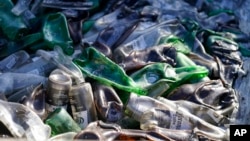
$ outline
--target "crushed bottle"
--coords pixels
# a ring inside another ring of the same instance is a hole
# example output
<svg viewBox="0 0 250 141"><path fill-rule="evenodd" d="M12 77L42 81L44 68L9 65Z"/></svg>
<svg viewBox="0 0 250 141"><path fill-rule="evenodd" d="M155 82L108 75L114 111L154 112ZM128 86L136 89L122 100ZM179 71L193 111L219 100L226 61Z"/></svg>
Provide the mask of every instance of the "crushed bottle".
<svg viewBox="0 0 250 141"><path fill-rule="evenodd" d="M68 96L72 85L72 81L70 77L66 75L54 73L52 73L49 77L46 96L46 110L47 110L49 114L49 112L53 112L56 108L61 107L67 109L67 104L69 100Z"/></svg>
<svg viewBox="0 0 250 141"><path fill-rule="evenodd" d="M249 83L249 76L250 36L248 25L249 19L249 0L232 1L222 0L177 0L140 0L136 1L128 0L33 0L0 0L0 117L0 139L48 140L52 141L61 140L168 140L192 141L205 140L215 140L228 141L230 134L229 130L231 124L248 124L249 120L246 116L250 114L247 84Z"/></svg>
<svg viewBox="0 0 250 141"><path fill-rule="evenodd" d="M94 101L92 89L90 83L84 82L83 83L74 85L73 84L69 93L69 99L74 120L79 124L82 129L84 129L89 123L97 120L97 115L95 106Z"/></svg>
<svg viewBox="0 0 250 141"><path fill-rule="evenodd" d="M28 140L45 140L49 139L50 133L51 130L49 126L45 125L38 115L34 112L30 110L25 106L21 104L9 102L6 102L1 100L0 102L1 110L1 121L8 129L11 132L12 136L19 138L25 138Z"/></svg>

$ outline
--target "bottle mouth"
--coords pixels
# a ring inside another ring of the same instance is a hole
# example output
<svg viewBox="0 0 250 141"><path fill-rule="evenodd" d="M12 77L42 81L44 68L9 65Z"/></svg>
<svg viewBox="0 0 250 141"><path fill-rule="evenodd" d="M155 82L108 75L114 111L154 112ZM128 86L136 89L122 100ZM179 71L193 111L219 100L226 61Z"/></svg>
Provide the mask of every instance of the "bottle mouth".
<svg viewBox="0 0 250 141"><path fill-rule="evenodd" d="M53 74L49 76L49 87L52 87L53 88L65 90L70 88L72 84L72 81L70 77L66 75L60 74Z"/></svg>
<svg viewBox="0 0 250 141"><path fill-rule="evenodd" d="M49 80L54 83L62 84L66 84L71 82L71 78L65 75L61 74L53 74L49 76Z"/></svg>
<svg viewBox="0 0 250 141"><path fill-rule="evenodd" d="M66 76L61 74L53 74L49 77L50 79L51 80L57 82L66 82L70 80L69 77Z"/></svg>

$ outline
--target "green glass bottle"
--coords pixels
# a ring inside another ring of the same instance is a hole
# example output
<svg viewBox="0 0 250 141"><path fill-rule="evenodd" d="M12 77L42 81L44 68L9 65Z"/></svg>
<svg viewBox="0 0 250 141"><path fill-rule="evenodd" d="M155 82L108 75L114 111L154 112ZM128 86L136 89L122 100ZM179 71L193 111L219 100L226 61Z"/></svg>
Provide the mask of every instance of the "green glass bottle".
<svg viewBox="0 0 250 141"><path fill-rule="evenodd" d="M45 124L49 125L51 128L51 136L54 136L62 133L71 132L80 132L81 130L81 129L78 125L72 118L67 111L63 108L58 108L48 115L48 116L45 120Z"/></svg>
<svg viewBox="0 0 250 141"><path fill-rule="evenodd" d="M238 44L236 42L225 37L220 36L216 35L210 35L208 38L207 43L206 41L206 46L208 50L208 52L212 52L213 48L210 48L208 47L210 47L214 44L216 43L220 45L217 46L220 47L221 44L221 48L222 49L218 48L214 48L215 49L220 50L224 50L223 49L222 47L226 47L227 45L227 48L224 48L225 51L237 51L238 49Z"/></svg>
<svg viewBox="0 0 250 141"><path fill-rule="evenodd" d="M53 50L55 46L60 46L65 54L67 55L71 55L74 53L73 42L70 36L67 24L66 18L62 13L58 12L56 13L51 13L45 16L47 18L45 18L43 26L40 31L39 31L35 33L29 34L20 38L15 41L10 41L6 43L0 53L0 58L7 56L19 50L23 49L27 49L27 48L35 52L36 50L40 49L49 50ZM14 27L10 27L12 32L17 32ZM11 35L8 36L15 36L11 34L13 33L8 31L6 31L6 32ZM2 27L2 25L1 27L2 21L0 24L0 28ZM18 26L18 22L16 22L16 26ZM3 15L0 15L0 19L1 17ZM13 38L14 40L14 37L10 37ZM0 11L1 13L1 8Z"/></svg>
<svg viewBox="0 0 250 141"><path fill-rule="evenodd" d="M58 12L59 13L53 13L48 15L45 21L43 28L44 39L48 47L52 48L56 45L60 46L67 55L72 55L74 51L73 47L72 46L73 41L72 40L70 37L70 35L68 29L66 18L62 13Z"/></svg>
<svg viewBox="0 0 250 141"><path fill-rule="evenodd" d="M195 53L191 51L187 42L185 39L181 39L181 38L174 35L168 35L170 36L165 36L160 39L158 44L169 44L174 47L175 47L177 52L176 53L176 65L174 66L175 68L186 67L195 67L193 68L199 67L197 60L195 63L190 57L190 55L196 54ZM211 74L213 70L209 67L206 66L206 69L207 67L210 74ZM193 23L193 27L191 28L195 29L197 28L195 23ZM203 77L203 80L207 80L210 78L206 77ZM199 81L202 79L198 78L200 79L194 79L195 81ZM202 66L205 66L203 63Z"/></svg>
<svg viewBox="0 0 250 141"><path fill-rule="evenodd" d="M35 34L30 34L19 39L15 41L7 40L6 41L4 45L3 46L3 47L0 52L0 58L3 58L8 56L20 50L26 49L26 48L30 46L35 45L38 43L41 48L47 45L43 44L40 43L43 42L42 37L43 39L43 35L40 33L33 33ZM4 38L3 40L5 40Z"/></svg>
<svg viewBox="0 0 250 141"><path fill-rule="evenodd" d="M223 68L220 72L222 74L220 78L224 80L225 81L225 85L232 86L234 81L237 77L238 76L242 76L246 74L242 67L243 62L241 54L239 50L239 46L238 43L229 38L218 35L210 34L205 44L206 50L207 52L217 58L221 61L220 67Z"/></svg>
<svg viewBox="0 0 250 141"><path fill-rule="evenodd" d="M33 34L29 34L26 38L21 40L23 40L23 42L22 46L30 47L28 48L35 51L41 49L45 49L53 50L55 46L60 46L65 54L70 55L74 54L73 42L70 36L69 32L66 17L60 12L56 12L58 13L49 13L49 14L45 16L44 22L41 31Z"/></svg>
<svg viewBox="0 0 250 141"><path fill-rule="evenodd" d="M128 92L132 92L136 93L140 95L146 95L146 92L147 93L145 89L141 88L141 86L135 83L126 73L122 68L93 47L89 47L89 48L84 49L80 57L74 59L73 62L79 67L83 74L84 74L88 77L92 78L107 85L111 85L117 88Z"/></svg>
<svg viewBox="0 0 250 141"><path fill-rule="evenodd" d="M136 83L149 91L148 96L155 97L162 95L166 95L167 94L174 89L185 83L192 83L196 82L205 77L208 75L208 71L205 67L201 66L189 66L174 68L168 64L166 63L153 63L155 64L148 65L145 67L131 74L130 76ZM160 88L161 86L161 89L165 89L165 91L160 91ZM156 91L158 92L153 92Z"/></svg>
<svg viewBox="0 0 250 141"><path fill-rule="evenodd" d="M158 45L165 44L169 44L176 48L176 51L179 52L186 54L190 53L191 51L189 47L183 42L185 41L180 38L176 36L171 34L171 35L161 37L158 43Z"/></svg>
<svg viewBox="0 0 250 141"><path fill-rule="evenodd" d="M3 34L7 36L8 39L12 40L16 40L23 36L28 31L27 27L22 19L22 17L14 15L11 11L11 10L14 6L11 0L1 0L0 3L1 6L0 11L0 29L2 30Z"/></svg>
<svg viewBox="0 0 250 141"><path fill-rule="evenodd" d="M197 66L188 56L180 52L177 52L176 59L176 67L184 67L193 66Z"/></svg>
<svg viewBox="0 0 250 141"><path fill-rule="evenodd" d="M174 67L181 67L196 66L196 64L190 59L185 55L189 54L191 52L190 48L185 44L184 40L183 40L180 38L174 35L168 35L170 36L165 36L160 39L158 44L169 44L174 47L175 47L177 52L176 55L176 66Z"/></svg>

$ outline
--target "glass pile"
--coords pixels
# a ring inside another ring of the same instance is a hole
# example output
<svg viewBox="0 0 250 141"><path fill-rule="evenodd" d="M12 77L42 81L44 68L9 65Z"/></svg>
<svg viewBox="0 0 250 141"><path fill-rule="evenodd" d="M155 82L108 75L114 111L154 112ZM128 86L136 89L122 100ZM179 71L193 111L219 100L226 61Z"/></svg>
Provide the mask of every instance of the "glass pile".
<svg viewBox="0 0 250 141"><path fill-rule="evenodd" d="M249 124L247 116L250 112L248 105L244 100L247 96L248 72L250 68L247 64L250 53L250 29L245 25L249 22L244 12L250 10L244 4L250 2L246 0L237 1L215 0L88 0L0 0L0 124L0 139L51 140L49 141L66 140L174 140L182 141L205 140L228 141L230 136L229 127L233 124Z"/></svg>

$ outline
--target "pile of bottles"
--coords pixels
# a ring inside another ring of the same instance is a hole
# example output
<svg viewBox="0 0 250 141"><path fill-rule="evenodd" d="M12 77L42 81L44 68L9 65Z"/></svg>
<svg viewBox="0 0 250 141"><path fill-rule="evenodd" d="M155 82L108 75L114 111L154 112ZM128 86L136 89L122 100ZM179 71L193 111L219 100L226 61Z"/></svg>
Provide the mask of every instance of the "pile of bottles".
<svg viewBox="0 0 250 141"><path fill-rule="evenodd" d="M227 9L219 4L227 1L198 0L78 0L0 0L0 113L0 138L7 139L46 140L54 141L61 140L162 140L172 141L205 140L228 141L230 135L229 126L235 123L240 105L240 95L234 87L235 80L239 77L248 75L242 66L244 62L242 57L250 57L250 36L239 28L239 18L231 9Z"/></svg>

